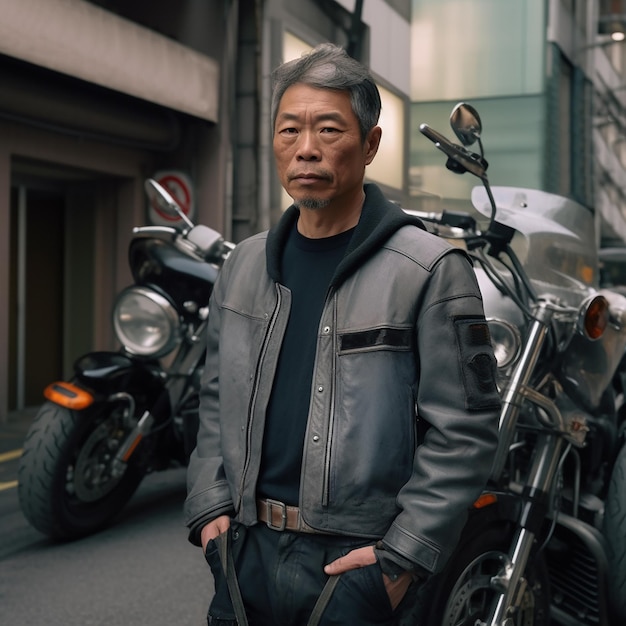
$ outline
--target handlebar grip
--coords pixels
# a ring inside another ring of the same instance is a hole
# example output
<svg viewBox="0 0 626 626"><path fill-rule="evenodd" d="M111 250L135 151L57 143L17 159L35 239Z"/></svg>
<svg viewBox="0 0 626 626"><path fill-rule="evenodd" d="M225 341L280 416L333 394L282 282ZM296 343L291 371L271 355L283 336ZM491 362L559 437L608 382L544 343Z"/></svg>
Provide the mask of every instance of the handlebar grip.
<svg viewBox="0 0 626 626"><path fill-rule="evenodd" d="M136 235L155 236L162 235L175 236L180 232L178 230L172 227L164 226L141 226L139 227L134 227L132 232Z"/></svg>
<svg viewBox="0 0 626 626"><path fill-rule="evenodd" d="M424 123L422 123L419 128L420 132L424 135L434 143L439 143L439 144L452 146L451 142L447 138Z"/></svg>

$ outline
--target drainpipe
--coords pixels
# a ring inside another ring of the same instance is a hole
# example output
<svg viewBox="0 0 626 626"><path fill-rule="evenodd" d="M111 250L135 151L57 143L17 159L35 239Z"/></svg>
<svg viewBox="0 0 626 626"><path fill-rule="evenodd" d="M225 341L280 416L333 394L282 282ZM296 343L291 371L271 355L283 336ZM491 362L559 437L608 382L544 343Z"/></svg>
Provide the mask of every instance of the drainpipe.
<svg viewBox="0 0 626 626"><path fill-rule="evenodd" d="M348 38L347 53L353 58L359 61L362 61L362 30L361 26L362 22L362 16L363 0L356 0L354 10L352 14L351 24L348 33Z"/></svg>

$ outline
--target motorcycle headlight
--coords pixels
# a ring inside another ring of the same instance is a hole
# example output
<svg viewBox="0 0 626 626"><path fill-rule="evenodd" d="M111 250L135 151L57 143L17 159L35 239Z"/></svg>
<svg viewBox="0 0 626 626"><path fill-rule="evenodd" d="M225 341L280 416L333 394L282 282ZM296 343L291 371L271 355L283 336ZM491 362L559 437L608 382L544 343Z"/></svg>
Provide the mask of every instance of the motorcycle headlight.
<svg viewBox="0 0 626 626"><path fill-rule="evenodd" d="M521 346L521 337L517 328L505 321L501 320L489 319L488 324L490 332L492 345L498 368L502 369L506 368L515 361L519 354Z"/></svg>
<svg viewBox="0 0 626 626"><path fill-rule="evenodd" d="M134 286L126 289L120 293L116 301L113 314L113 320L116 336L129 353L140 356L150 356L157 357L165 355L173 349L180 340L181 332L181 324L179 316L173 306L165 297L150 289Z"/></svg>

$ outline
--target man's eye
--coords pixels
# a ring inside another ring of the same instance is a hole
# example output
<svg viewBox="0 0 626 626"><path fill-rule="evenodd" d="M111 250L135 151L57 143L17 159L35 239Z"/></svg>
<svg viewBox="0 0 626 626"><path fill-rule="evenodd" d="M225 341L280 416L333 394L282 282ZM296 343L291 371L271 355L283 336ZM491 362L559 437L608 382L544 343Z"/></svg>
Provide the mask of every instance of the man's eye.
<svg viewBox="0 0 626 626"><path fill-rule="evenodd" d="M297 130L295 128L291 127L289 128L284 128L280 130L280 133L283 134L296 134L297 132Z"/></svg>
<svg viewBox="0 0 626 626"><path fill-rule="evenodd" d="M325 127L321 129L322 134L323 133L333 133L338 132L340 131L336 128L332 127Z"/></svg>

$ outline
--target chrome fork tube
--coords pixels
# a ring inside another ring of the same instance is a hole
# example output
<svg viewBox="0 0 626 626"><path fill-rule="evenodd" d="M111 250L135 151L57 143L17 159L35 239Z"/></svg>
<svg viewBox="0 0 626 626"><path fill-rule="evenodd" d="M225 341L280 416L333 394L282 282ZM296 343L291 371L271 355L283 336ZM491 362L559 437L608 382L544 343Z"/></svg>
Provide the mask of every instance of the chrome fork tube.
<svg viewBox="0 0 626 626"><path fill-rule="evenodd" d="M509 554L499 574L491 579L492 587L500 593L489 616L482 626L512 626L514 617L512 613L519 605L527 584L523 577L535 539L539 522L536 518L536 511L548 506L547 498L559 467L559 460L565 442L560 434L565 430L563 418L556 404L548 398L527 386L546 336L552 313L549 303L542 302L531 325L524 352L504 396L500 422L500 442L492 476L497 479L501 475L515 431L521 405L524 399L534 404L546 417L546 430L538 435L532 463L523 495L523 507L516 532L511 543Z"/></svg>
<svg viewBox="0 0 626 626"><path fill-rule="evenodd" d="M503 391L502 404L499 423L499 441L491 472L491 479L497 482L503 470L509 453L509 449L514 437L522 399L521 391L526 387L537 362L548 331L548 327L553 313L547 302L541 301L526 336L522 354L515 370L507 386Z"/></svg>
<svg viewBox="0 0 626 626"><path fill-rule="evenodd" d="M496 604L485 626L507 626L513 623L510 609L518 606L526 587L526 581L521 577L527 565L536 533L525 526L537 506L548 506L544 501L537 505L536 497L545 498L549 491L558 470L559 460L564 441L559 434L540 434L535 450L535 457L533 461L525 494L524 506L518 528L513 539L509 556L500 573L491 580L492 587L500 591ZM557 408L553 406L558 421L560 421L560 415Z"/></svg>

